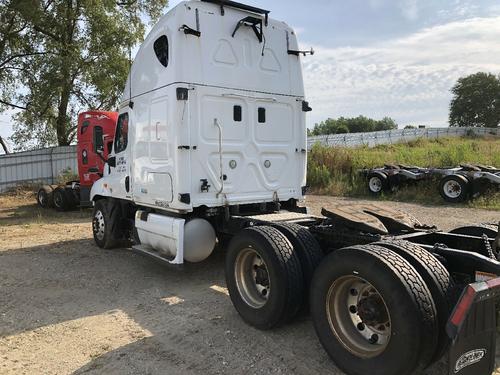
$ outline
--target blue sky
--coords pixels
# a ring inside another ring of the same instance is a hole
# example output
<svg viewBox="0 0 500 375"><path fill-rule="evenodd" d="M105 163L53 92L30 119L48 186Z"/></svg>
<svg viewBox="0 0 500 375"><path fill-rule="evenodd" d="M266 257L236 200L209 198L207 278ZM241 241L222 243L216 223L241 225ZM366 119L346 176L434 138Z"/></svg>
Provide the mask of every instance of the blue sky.
<svg viewBox="0 0 500 375"><path fill-rule="evenodd" d="M500 3L496 0L275 0L245 0L249 4L271 10L271 17L285 21L297 30L301 44L304 48L315 47L316 55L303 59L306 94L314 110L308 117L308 126L330 117L366 115L377 119L387 115L393 118L402 126L409 124L423 124L433 126L447 126L448 108L451 96L450 89L459 77L479 71L500 72ZM0 115L0 136L10 135L10 114ZM170 1L170 6L175 6L180 0Z"/></svg>

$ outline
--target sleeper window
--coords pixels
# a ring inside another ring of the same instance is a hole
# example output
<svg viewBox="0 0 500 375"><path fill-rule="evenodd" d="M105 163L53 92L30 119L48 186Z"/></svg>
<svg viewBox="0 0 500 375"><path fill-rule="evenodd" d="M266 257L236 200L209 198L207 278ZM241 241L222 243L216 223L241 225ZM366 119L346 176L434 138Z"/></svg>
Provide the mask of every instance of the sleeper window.
<svg viewBox="0 0 500 375"><path fill-rule="evenodd" d="M261 123L265 123L266 121L266 109L261 107L259 108L258 109L258 122Z"/></svg>
<svg viewBox="0 0 500 375"><path fill-rule="evenodd" d="M116 154L123 152L127 148L128 140L128 126L129 118L128 113L124 113L119 116L116 129L114 149Z"/></svg>
<svg viewBox="0 0 500 375"><path fill-rule="evenodd" d="M157 57L159 61L163 66L167 67L169 62L169 45L167 36L164 35L160 37L154 42L154 50Z"/></svg>
<svg viewBox="0 0 500 375"><path fill-rule="evenodd" d="M241 122L242 120L242 107L238 105L235 105L233 109L233 120L236 122Z"/></svg>

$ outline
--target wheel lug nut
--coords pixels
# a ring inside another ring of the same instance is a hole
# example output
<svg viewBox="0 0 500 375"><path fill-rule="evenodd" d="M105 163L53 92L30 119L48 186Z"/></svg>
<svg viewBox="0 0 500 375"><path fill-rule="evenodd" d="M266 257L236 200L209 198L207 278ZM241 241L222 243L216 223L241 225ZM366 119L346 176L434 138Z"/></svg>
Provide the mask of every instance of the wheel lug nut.
<svg viewBox="0 0 500 375"><path fill-rule="evenodd" d="M363 331L365 328L365 327L364 323L359 323L357 326L357 327L359 331Z"/></svg>
<svg viewBox="0 0 500 375"><path fill-rule="evenodd" d="M370 343L373 344L377 343L379 338L377 334L373 334L369 340Z"/></svg>
<svg viewBox="0 0 500 375"><path fill-rule="evenodd" d="M350 292L352 296L356 296L358 295L358 291L357 290L353 288L353 289L350 290Z"/></svg>
<svg viewBox="0 0 500 375"><path fill-rule="evenodd" d="M353 314L357 313L357 307L353 305L352 304L349 308L349 311Z"/></svg>

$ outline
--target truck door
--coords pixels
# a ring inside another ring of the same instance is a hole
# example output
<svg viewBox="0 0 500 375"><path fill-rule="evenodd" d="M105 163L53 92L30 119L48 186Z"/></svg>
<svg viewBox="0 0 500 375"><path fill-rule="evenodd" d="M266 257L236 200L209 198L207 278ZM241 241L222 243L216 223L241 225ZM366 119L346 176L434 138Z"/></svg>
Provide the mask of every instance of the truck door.
<svg viewBox="0 0 500 375"><path fill-rule="evenodd" d="M169 119L169 96L164 92L157 92L152 96L148 109L148 113L144 120L137 124L137 134L136 147L134 159L135 180L134 189L134 199L136 202L161 208L169 208L173 200L174 158L174 136L172 133L172 123Z"/></svg>
<svg viewBox="0 0 500 375"><path fill-rule="evenodd" d="M109 162L108 164L110 181L113 196L119 198L131 198L130 158L130 149L129 144L133 141L131 132L129 132L129 126L131 121L132 113L128 112L124 112L119 115L117 123L113 148L113 154L110 156L115 159L112 167Z"/></svg>

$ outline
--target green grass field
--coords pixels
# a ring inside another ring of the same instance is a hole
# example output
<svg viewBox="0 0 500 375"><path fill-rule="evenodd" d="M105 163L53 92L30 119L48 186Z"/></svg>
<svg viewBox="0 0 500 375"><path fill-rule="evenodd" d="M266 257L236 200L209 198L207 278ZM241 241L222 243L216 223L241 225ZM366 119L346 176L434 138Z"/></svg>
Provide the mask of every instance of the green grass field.
<svg viewBox="0 0 500 375"><path fill-rule="evenodd" d="M500 167L500 139L492 138L445 138L433 140L421 139L407 143L379 146L372 148L365 147L353 148L332 148L315 145L308 155L308 184L314 193L342 196L357 196L362 197L368 195L365 180L359 175L358 170L365 168L379 167L385 164L397 164L416 165L422 167L454 167L465 163L489 165ZM393 193L384 195L380 199L385 199L433 204L446 204L439 195L437 182L429 181L413 186L406 186ZM500 210L500 193L492 192L475 199L467 204L472 207Z"/></svg>

